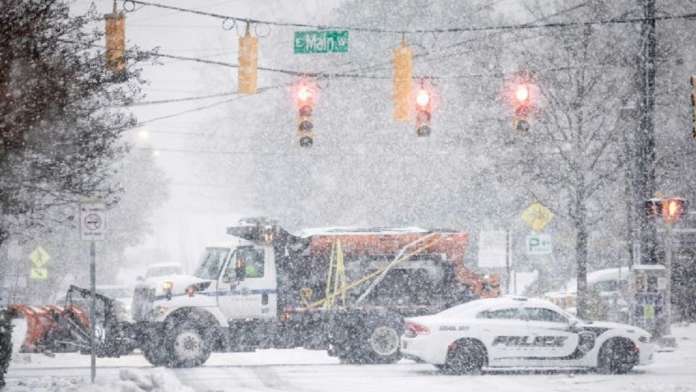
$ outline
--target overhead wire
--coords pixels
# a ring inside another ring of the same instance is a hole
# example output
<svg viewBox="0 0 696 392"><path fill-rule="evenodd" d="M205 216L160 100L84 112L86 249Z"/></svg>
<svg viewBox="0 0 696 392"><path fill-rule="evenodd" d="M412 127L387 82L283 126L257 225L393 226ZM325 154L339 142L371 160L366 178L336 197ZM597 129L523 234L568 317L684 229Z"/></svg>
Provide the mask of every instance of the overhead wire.
<svg viewBox="0 0 696 392"><path fill-rule="evenodd" d="M523 30L547 28L582 27L597 25L641 23L651 21L663 21L679 19L696 19L696 13L690 13L649 17L619 18L612 18L589 21L574 21L539 23L510 24L506 25L488 26L449 27L425 29L392 29L347 25L315 24L266 20L226 15L186 8L139 0L124 0L124 10L129 10L126 4L135 4L172 10L187 13L211 17L227 21L274 26L312 28L311 29L327 30L331 29L361 32L396 34L450 33L494 31L503 30Z"/></svg>

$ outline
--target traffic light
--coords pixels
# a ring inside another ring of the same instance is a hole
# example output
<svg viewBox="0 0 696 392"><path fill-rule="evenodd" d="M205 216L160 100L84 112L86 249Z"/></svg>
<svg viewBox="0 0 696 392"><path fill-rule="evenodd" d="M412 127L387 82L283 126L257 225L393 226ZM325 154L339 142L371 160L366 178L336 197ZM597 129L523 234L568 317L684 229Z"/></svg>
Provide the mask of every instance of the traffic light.
<svg viewBox="0 0 696 392"><path fill-rule="evenodd" d="M241 94L255 94L257 89L257 63L258 45L257 38L250 35L249 24L247 23L245 35L239 38L239 50L238 61L239 65L238 70L238 92Z"/></svg>
<svg viewBox="0 0 696 392"><path fill-rule="evenodd" d="M404 40L402 40L400 47L394 50L393 64L394 64L393 96L394 104L394 119L398 121L408 122L410 113L410 101L412 89L412 50L406 44Z"/></svg>
<svg viewBox="0 0 696 392"><path fill-rule="evenodd" d="M656 218L661 216L666 224L674 224L682 218L686 212L687 207L687 203L685 199L678 197L672 197L668 198L653 198L646 201L645 204L646 214L650 217Z"/></svg>
<svg viewBox="0 0 696 392"><path fill-rule="evenodd" d="M682 218L686 211L686 203L685 199L677 197L671 197L673 198L662 199L662 216L666 224L674 224Z"/></svg>
<svg viewBox="0 0 696 392"><path fill-rule="evenodd" d="M416 92L415 98L416 110L416 132L418 137L425 137L430 135L431 131L431 122L433 106L433 95L431 90L422 83L421 83Z"/></svg>
<svg viewBox="0 0 696 392"><path fill-rule="evenodd" d="M312 147L314 138L312 117L313 108L316 101L317 89L314 83L308 80L301 80L295 85L294 92L294 97L296 105L298 109L298 133L300 146L305 147Z"/></svg>
<svg viewBox="0 0 696 392"><path fill-rule="evenodd" d="M696 138L696 76L691 76L690 79L691 84L692 88L691 98L692 116L692 136L695 140Z"/></svg>
<svg viewBox="0 0 696 392"><path fill-rule="evenodd" d="M114 0L113 13L105 15L105 32L106 54L106 65L109 70L116 74L123 74L126 66L125 57L125 17L122 12L118 12L116 3Z"/></svg>
<svg viewBox="0 0 696 392"><path fill-rule="evenodd" d="M513 121L513 126L517 131L526 132L530 130L529 115L531 111L531 90L530 85L526 82L518 82L514 88L514 98L513 96L515 114Z"/></svg>

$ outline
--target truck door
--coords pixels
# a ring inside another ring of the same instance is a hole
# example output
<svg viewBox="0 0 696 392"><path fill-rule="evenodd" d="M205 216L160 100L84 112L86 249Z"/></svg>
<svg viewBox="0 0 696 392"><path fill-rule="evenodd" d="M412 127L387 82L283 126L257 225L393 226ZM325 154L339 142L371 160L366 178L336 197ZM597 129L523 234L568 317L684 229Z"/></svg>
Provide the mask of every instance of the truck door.
<svg viewBox="0 0 696 392"><path fill-rule="evenodd" d="M218 284L218 303L222 312L229 320L252 319L275 319L277 299L275 266L272 247L251 246L239 246L230 256L226 263L224 271Z"/></svg>

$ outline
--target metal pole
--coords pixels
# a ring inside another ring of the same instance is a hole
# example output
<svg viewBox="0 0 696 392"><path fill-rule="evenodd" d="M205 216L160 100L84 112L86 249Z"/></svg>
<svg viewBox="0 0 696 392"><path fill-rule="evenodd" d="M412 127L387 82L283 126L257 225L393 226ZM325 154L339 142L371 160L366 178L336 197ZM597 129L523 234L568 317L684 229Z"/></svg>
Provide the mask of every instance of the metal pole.
<svg viewBox="0 0 696 392"><path fill-rule="evenodd" d="M671 324L672 318L671 299L672 295L671 291L672 285L671 286L672 272L672 224L666 224L665 257L666 280L665 295L665 314L666 323L663 336L667 336L671 335Z"/></svg>
<svg viewBox="0 0 696 392"><path fill-rule="evenodd" d="M90 333L91 371L91 381L94 385L96 376L96 346L95 342L96 328L96 254L96 244L93 239L90 244L90 288L91 292L90 315Z"/></svg>
<svg viewBox="0 0 696 392"><path fill-rule="evenodd" d="M506 232L506 294L510 294L510 282L512 277L511 274L510 248L510 231L509 228Z"/></svg>

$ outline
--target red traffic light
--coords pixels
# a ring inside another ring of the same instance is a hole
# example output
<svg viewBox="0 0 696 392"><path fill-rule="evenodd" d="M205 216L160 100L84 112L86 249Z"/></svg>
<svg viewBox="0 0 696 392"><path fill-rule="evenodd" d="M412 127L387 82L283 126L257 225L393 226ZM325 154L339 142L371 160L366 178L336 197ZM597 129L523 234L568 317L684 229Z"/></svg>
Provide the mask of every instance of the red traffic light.
<svg viewBox="0 0 696 392"><path fill-rule="evenodd" d="M313 94L311 89L307 86L300 86L297 93L297 97L300 102L307 102L312 98Z"/></svg>
<svg viewBox="0 0 696 392"><path fill-rule="evenodd" d="M645 211L647 216L655 218L660 217L663 219L666 224L673 224L680 220L686 212L687 207L687 203L685 199L678 197L672 197L670 198L662 198L664 199L654 198L650 199L645 202Z"/></svg>
<svg viewBox="0 0 696 392"><path fill-rule="evenodd" d="M306 106L312 107L317 101L318 90L316 84L312 80L306 79L301 79L293 86L292 91L292 96L298 109Z"/></svg>
<svg viewBox="0 0 696 392"><path fill-rule="evenodd" d="M662 199L662 215L665 223L669 224L673 224L677 222L685 214L686 210L686 201L682 198L675 197L673 198Z"/></svg>
<svg viewBox="0 0 696 392"><path fill-rule="evenodd" d="M529 101L530 97L530 92L529 87L526 83L524 84L520 84L516 86L515 91L515 97L519 104L520 103L526 103Z"/></svg>
<svg viewBox="0 0 696 392"><path fill-rule="evenodd" d="M425 108L430 104L431 100L431 95L429 91L423 88L419 88L419 89L416 95L416 104L421 108Z"/></svg>

